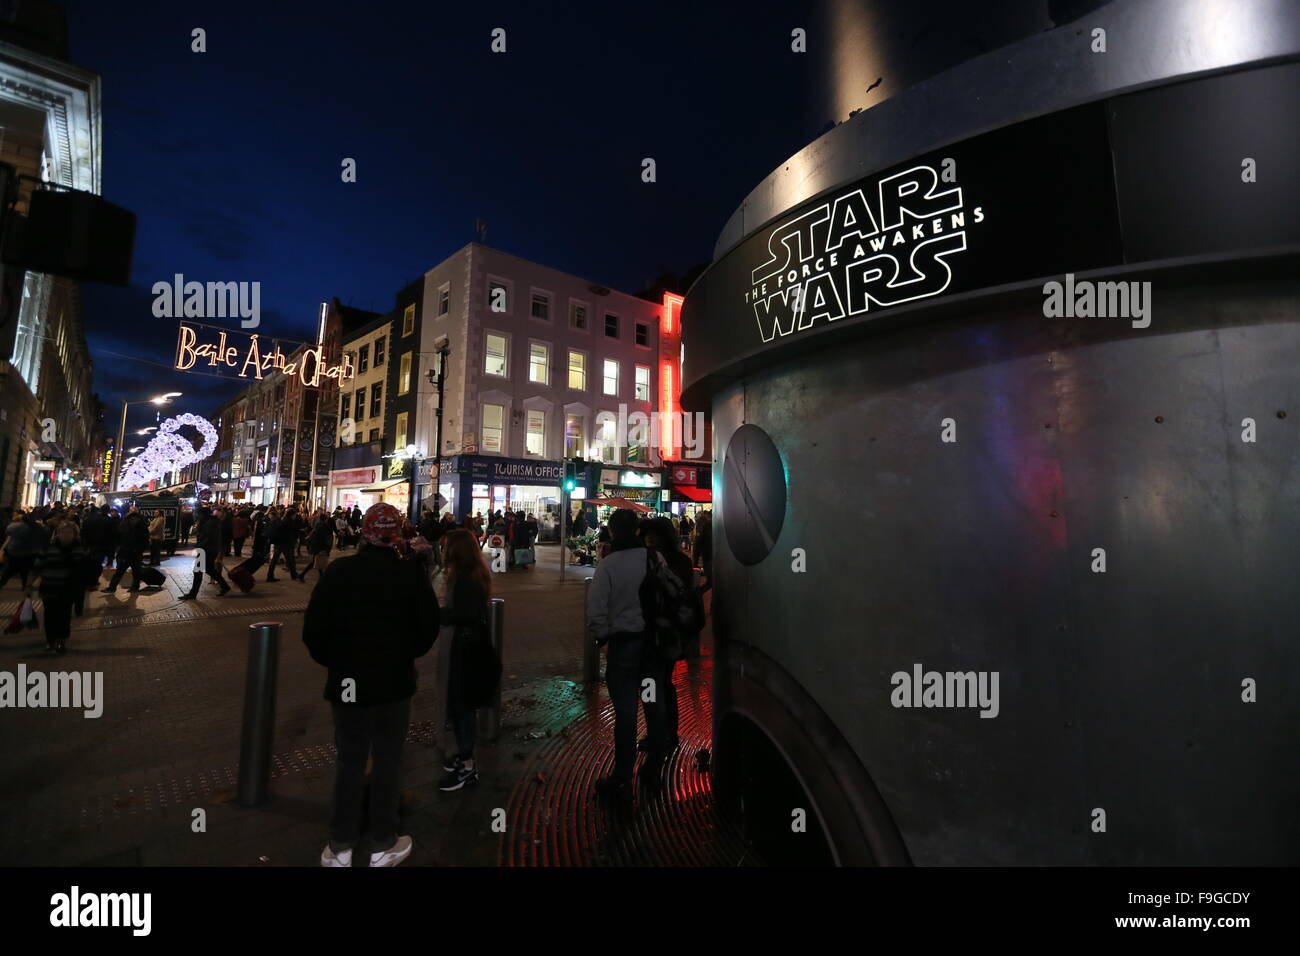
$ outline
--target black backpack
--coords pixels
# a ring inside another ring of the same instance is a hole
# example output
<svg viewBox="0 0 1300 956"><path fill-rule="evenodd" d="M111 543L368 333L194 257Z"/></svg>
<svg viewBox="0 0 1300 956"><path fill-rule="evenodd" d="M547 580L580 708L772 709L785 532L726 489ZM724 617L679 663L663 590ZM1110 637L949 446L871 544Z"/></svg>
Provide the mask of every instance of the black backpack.
<svg viewBox="0 0 1300 956"><path fill-rule="evenodd" d="M688 582L683 582L671 570L662 556L657 551L647 548L647 560L646 573L640 589L640 599L647 632L660 658L673 662L684 657L688 645L703 626L698 598Z"/></svg>

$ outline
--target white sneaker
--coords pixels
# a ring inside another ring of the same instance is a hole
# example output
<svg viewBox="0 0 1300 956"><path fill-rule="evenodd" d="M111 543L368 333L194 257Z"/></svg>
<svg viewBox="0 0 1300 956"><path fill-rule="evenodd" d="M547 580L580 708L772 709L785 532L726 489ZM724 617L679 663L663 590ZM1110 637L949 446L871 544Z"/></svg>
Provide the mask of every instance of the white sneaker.
<svg viewBox="0 0 1300 956"><path fill-rule="evenodd" d="M336 855L328 843L321 856L321 867L352 867L352 850L346 850Z"/></svg>
<svg viewBox="0 0 1300 956"><path fill-rule="evenodd" d="M409 856L413 847L413 842L410 836L400 836L392 847L385 851L372 853L370 859L370 867L391 867L396 866Z"/></svg>

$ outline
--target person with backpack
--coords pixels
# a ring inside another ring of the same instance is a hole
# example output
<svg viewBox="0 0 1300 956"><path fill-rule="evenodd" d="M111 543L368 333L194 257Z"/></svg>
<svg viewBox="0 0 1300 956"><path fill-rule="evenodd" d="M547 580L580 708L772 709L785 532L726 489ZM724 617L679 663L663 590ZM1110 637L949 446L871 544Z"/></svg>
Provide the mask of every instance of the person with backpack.
<svg viewBox="0 0 1300 956"><path fill-rule="evenodd" d="M638 518L630 509L619 509L609 518L610 552L597 566L587 595L588 627L592 638L607 647L606 681L615 715L615 762L612 774L596 782L599 795L620 800L629 799L637 749L637 710L643 678L661 679L662 668L656 657L642 604L642 588L647 576L648 552L637 539ZM651 700L643 702L648 734L647 755L641 778L645 784L656 784L665 753L664 714L662 695L657 686Z"/></svg>
<svg viewBox="0 0 1300 956"><path fill-rule="evenodd" d="M371 850L370 866L396 866L412 853L412 837L398 833L401 759L417 682L416 660L428 652L438 635L439 608L429 577L413 562L403 561L395 551L403 520L395 507L381 502L368 510L361 528L363 542L356 553L333 561L312 594L304 619L303 640L313 660L327 668L324 696L332 708L337 755L328 843L320 856L323 867L350 867L360 832L364 774L368 757L374 756L369 801Z"/></svg>
<svg viewBox="0 0 1300 956"><path fill-rule="evenodd" d="M690 602L692 617L690 624L682 629L682 645L666 649L661 647L657 662L660 668L657 685L661 690L665 714L665 753L671 753L679 744L678 730L679 720L677 693L674 680L674 673L677 662L685 657L685 644L696 637L704 625L704 610L698 594L693 585L694 570L690 559L681 549L676 531L668 518L658 517L643 521L640 531L645 547L656 552L663 558L667 568L684 587L681 599ZM648 751L650 743L648 737L639 743L639 749Z"/></svg>
<svg viewBox="0 0 1300 956"><path fill-rule="evenodd" d="M58 526L49 545L36 559L34 567L36 577L34 583L42 596L47 644L50 653L66 654L66 643L70 636L72 612L81 613L85 594L85 576L89 556L79 540L78 526L73 521L62 521Z"/></svg>
<svg viewBox="0 0 1300 956"><path fill-rule="evenodd" d="M491 596L491 574L472 531L456 529L444 534L443 545L449 603L442 610L442 621L455 627L450 657L448 683L448 711L456 738L457 752L443 765L446 775L440 785L442 791L457 791L478 778L474 755L477 709L489 703L500 677L501 665L489 641L487 618Z"/></svg>

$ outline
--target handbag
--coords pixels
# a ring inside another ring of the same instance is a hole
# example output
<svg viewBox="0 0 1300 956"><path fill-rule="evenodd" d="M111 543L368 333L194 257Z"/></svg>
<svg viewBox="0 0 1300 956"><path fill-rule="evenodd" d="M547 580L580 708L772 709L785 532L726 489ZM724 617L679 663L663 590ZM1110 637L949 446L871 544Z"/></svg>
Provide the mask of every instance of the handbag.
<svg viewBox="0 0 1300 956"><path fill-rule="evenodd" d="M533 547L516 549L514 553L514 560L517 565L529 565L535 563L535 553Z"/></svg>
<svg viewBox="0 0 1300 956"><path fill-rule="evenodd" d="M19 609L19 616L23 626L29 629L39 629L39 622L33 604L30 598L25 598Z"/></svg>

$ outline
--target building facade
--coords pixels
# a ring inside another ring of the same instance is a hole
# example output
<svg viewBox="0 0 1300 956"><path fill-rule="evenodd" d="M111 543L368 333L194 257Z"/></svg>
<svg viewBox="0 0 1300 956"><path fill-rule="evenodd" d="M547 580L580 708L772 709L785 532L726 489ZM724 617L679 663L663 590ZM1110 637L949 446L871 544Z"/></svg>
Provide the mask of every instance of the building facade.
<svg viewBox="0 0 1300 956"><path fill-rule="evenodd" d="M96 433L99 420L97 404L90 388L90 363L80 319L80 301L75 281L0 265L0 503L30 505L85 492L103 450ZM26 214L35 179L94 193L101 192L100 78L95 74L67 63L62 18L49 4L0 10L0 160L31 179L17 183L15 213Z"/></svg>

